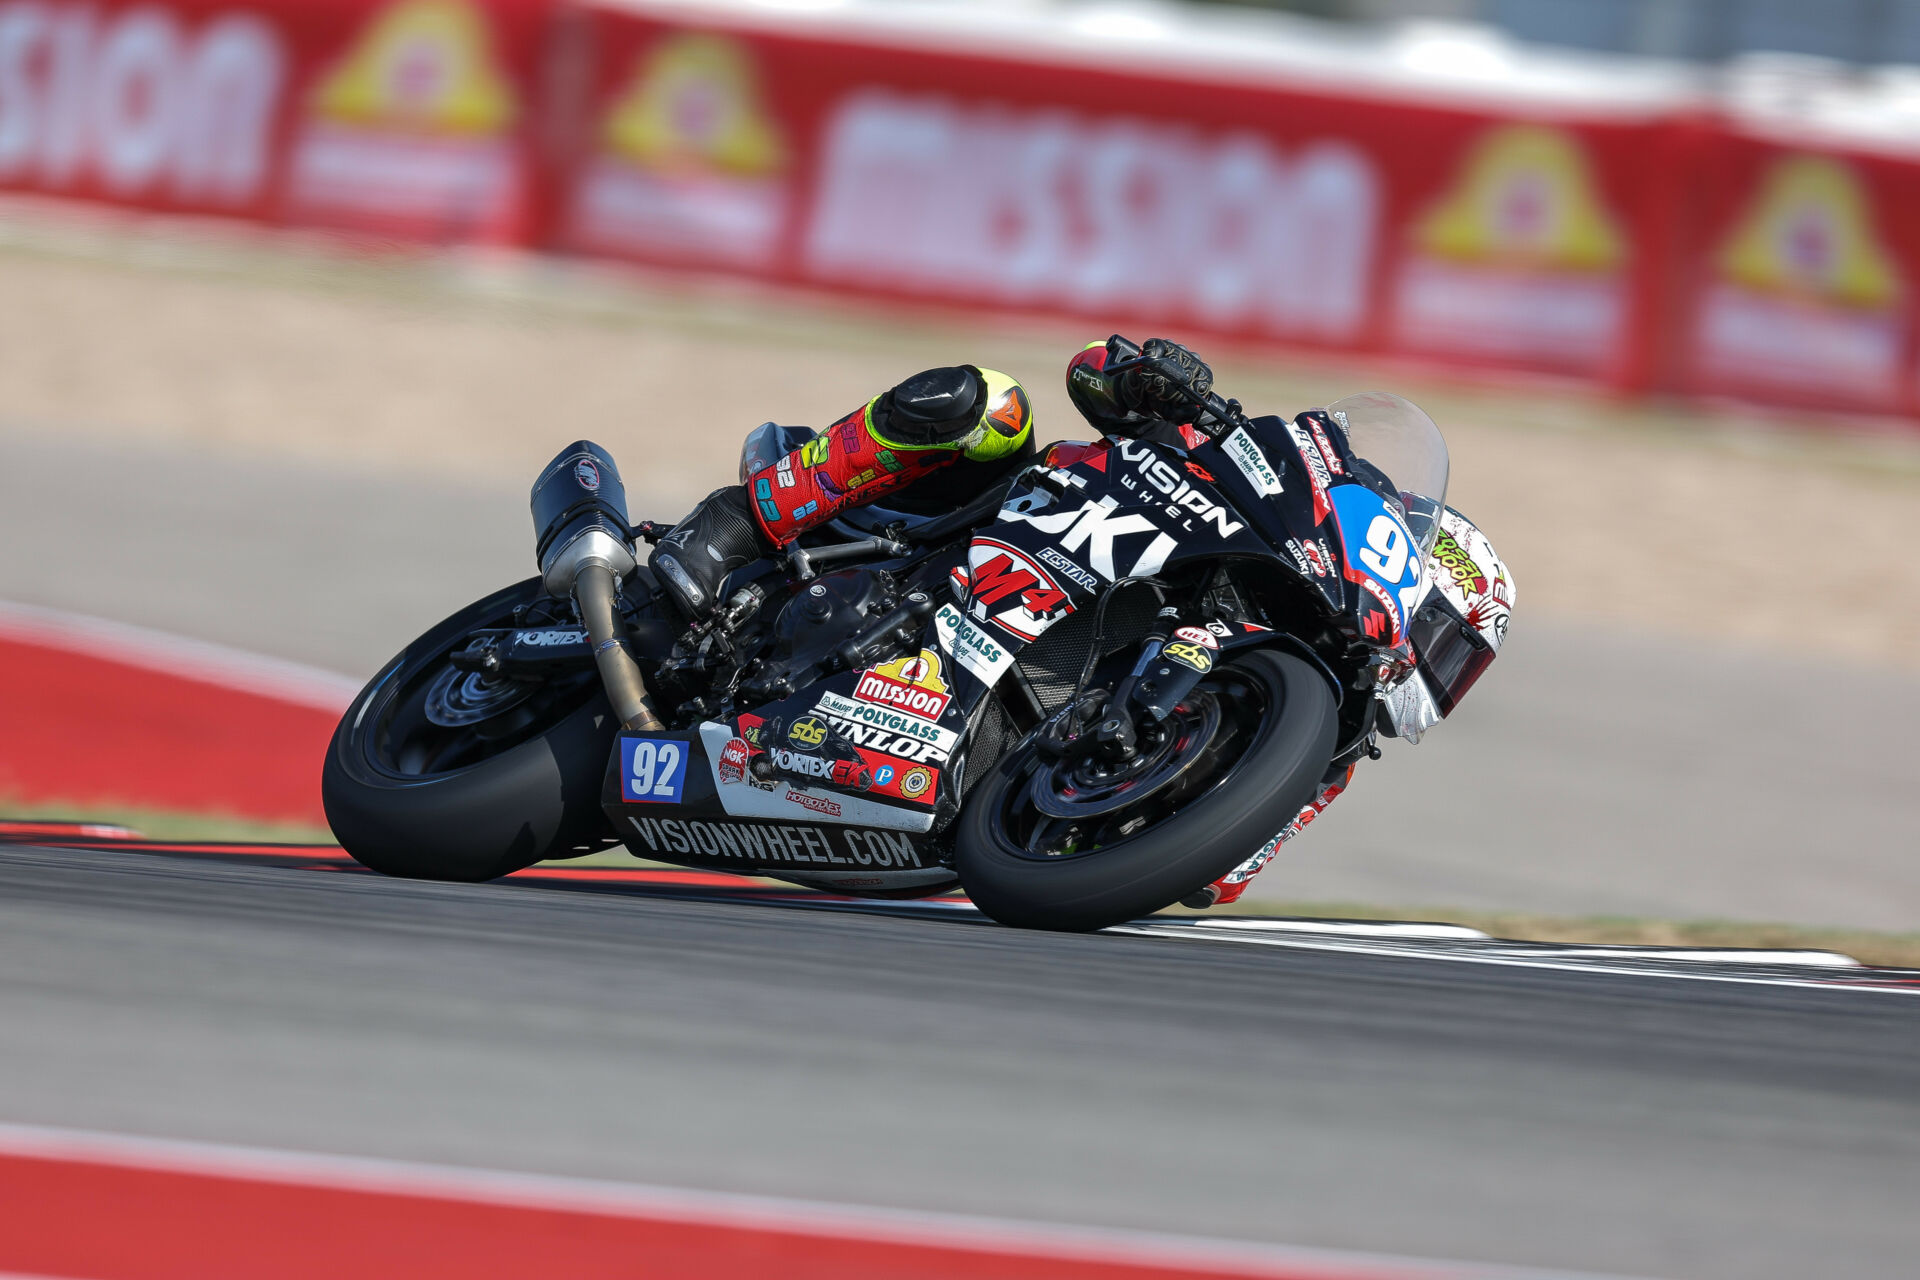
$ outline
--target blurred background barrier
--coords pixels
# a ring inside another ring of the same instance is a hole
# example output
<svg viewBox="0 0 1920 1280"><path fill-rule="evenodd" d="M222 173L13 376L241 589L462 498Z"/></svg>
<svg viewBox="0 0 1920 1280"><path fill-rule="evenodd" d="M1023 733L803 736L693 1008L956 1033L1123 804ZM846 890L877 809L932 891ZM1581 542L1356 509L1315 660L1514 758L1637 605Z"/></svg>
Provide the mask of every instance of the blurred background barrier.
<svg viewBox="0 0 1920 1280"><path fill-rule="evenodd" d="M205 0L100 4L0 3L0 187L175 212L200 213L438 242L530 243L536 234L531 136L534 73L550 39L552 7L543 0L280 0L254 5Z"/></svg>
<svg viewBox="0 0 1920 1280"><path fill-rule="evenodd" d="M0 189L423 243L521 246L995 313L1087 318L1102 330L1130 324L1492 374L1553 374L1625 392L1666 391L1898 415L1920 414L1913 317L1920 225L1900 214L1920 191L1906 81L1837 77L1804 60L1707 69L1648 58L1524 49L1479 26L1350 28L1234 9L1052 5L673 3L669 0L295 0L89 4L0 0ZM1527 34L1585 27L1575 5L1452 6Z"/></svg>

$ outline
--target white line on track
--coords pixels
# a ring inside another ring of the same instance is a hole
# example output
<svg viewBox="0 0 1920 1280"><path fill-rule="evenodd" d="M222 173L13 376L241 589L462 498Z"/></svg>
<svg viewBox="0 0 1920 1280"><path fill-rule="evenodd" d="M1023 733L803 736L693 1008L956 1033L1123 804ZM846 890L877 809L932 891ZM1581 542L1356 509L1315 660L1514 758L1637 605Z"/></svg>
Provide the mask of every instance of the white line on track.
<svg viewBox="0 0 1920 1280"><path fill-rule="evenodd" d="M1645 952L1622 949L1546 949L1535 944L1492 941L1487 948L1470 951L1406 945L1385 939L1369 941L1304 931L1279 935L1242 929L1197 928L1177 922L1143 921L1111 927L1103 932L1194 942L1225 942L1296 949L1648 978L1671 978L1834 991L1838 990L1920 995L1920 976L1876 985L1866 970L1851 958L1823 952L1704 952L1651 947ZM1781 967L1859 975L1859 980L1819 979L1807 976L1732 971L1734 963L1760 968ZM1642 962L1638 966L1620 962L1628 959Z"/></svg>

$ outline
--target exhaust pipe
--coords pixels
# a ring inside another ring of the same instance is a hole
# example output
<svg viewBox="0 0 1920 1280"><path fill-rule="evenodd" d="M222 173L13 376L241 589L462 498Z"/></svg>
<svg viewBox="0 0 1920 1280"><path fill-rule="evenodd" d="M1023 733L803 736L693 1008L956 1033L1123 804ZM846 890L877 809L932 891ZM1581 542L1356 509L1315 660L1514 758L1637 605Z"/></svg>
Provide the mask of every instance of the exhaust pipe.
<svg viewBox="0 0 1920 1280"><path fill-rule="evenodd" d="M532 518L537 535L536 554L544 587L555 598L573 597L590 641L599 675L623 729L660 732L666 728L654 710L639 667L625 644L617 606L618 582L635 569L623 485L611 456L601 447L584 439L564 448L542 473L531 494Z"/></svg>

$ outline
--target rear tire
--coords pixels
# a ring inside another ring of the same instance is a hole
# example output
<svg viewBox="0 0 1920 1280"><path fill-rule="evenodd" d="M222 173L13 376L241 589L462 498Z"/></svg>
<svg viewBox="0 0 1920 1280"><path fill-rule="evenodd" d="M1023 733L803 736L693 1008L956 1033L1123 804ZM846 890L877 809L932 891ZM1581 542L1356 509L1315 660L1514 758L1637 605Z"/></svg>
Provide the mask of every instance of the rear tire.
<svg viewBox="0 0 1920 1280"><path fill-rule="evenodd" d="M1233 673L1257 689L1267 703L1258 726L1212 786L1140 833L1055 860L1038 859L1008 832L1008 822L1023 806L1035 756L1031 743L1005 756L969 796L958 825L956 867L968 895L981 910L1004 925L1048 930L1088 931L1135 919L1169 906L1234 869L1288 824L1313 797L1337 744L1337 702L1327 679L1304 659L1286 652L1260 649L1221 666L1215 675Z"/></svg>
<svg viewBox="0 0 1920 1280"><path fill-rule="evenodd" d="M529 579L464 609L417 640L384 668L350 705L328 749L322 779L323 802L330 826L343 848L363 866L397 877L473 882L491 880L543 860L590 852L612 841L611 829L598 801L618 725L593 672L542 692L499 717L518 715L531 720L498 743L454 741L439 753L470 762L443 769L406 769L396 763L395 726L413 714L408 707L474 629L510 625L514 607L544 600L538 579ZM498 731L498 721L474 726Z"/></svg>

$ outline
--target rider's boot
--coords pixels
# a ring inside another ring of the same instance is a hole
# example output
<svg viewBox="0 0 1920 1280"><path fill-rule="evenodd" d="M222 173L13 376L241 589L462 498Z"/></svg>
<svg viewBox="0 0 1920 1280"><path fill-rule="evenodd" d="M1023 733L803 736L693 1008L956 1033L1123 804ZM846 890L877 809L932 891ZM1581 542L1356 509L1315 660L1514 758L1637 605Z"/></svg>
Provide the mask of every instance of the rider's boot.
<svg viewBox="0 0 1920 1280"><path fill-rule="evenodd" d="M712 492L656 546L650 562L656 577L686 618L696 621L708 617L718 606L721 585L729 573L769 553L774 549L753 516L745 487L733 485Z"/></svg>

